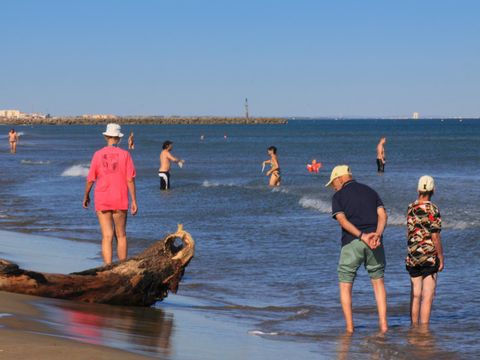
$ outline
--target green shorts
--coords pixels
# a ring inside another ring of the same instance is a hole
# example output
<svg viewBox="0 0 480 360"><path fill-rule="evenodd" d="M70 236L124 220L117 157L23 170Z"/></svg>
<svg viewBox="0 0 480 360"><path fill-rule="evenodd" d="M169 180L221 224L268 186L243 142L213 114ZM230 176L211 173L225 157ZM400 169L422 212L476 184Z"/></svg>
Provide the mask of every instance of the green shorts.
<svg viewBox="0 0 480 360"><path fill-rule="evenodd" d="M337 271L338 271L339 282L343 282L352 283L356 276L357 271L361 264L363 263L371 279L378 279L384 277L384 271L386 263L383 244L373 250L368 247L364 242L358 239L356 239L342 247Z"/></svg>

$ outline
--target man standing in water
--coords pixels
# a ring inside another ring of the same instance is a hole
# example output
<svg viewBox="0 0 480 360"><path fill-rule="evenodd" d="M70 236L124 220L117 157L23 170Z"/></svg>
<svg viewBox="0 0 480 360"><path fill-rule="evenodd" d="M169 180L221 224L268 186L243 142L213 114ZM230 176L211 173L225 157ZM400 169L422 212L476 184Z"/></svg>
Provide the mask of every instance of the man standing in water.
<svg viewBox="0 0 480 360"><path fill-rule="evenodd" d="M17 153L16 152L16 148L18 140L18 135L16 131L12 128L9 132L9 136L10 152L13 154Z"/></svg>
<svg viewBox="0 0 480 360"><path fill-rule="evenodd" d="M385 149L386 137L382 137L377 145L376 152L377 150L377 161L376 159L377 165L377 172L380 173L384 173L384 169L386 161L385 156Z"/></svg>
<svg viewBox="0 0 480 360"><path fill-rule="evenodd" d="M357 271L362 263L365 267L371 280L376 300L379 319L379 326L381 333L388 330L386 293L384 283L385 256L381 238L387 222L387 214L384 208L382 201L376 192L368 186L358 183L353 178L350 169L347 165L339 165L334 168L329 181L325 187L332 186L335 191L332 201L332 215L339 223L342 229L342 247L338 267L338 273L341 304L345 319L347 332L351 334L354 330L352 307L352 288Z"/></svg>
<svg viewBox="0 0 480 360"><path fill-rule="evenodd" d="M172 155L170 151L171 151L173 147L173 142L166 140L162 147L162 151L160 155L160 166L159 170L160 184L160 190L166 190L170 189L170 175L169 171L171 166L170 163L172 161L177 163L181 167L183 166L184 160L178 159Z"/></svg>

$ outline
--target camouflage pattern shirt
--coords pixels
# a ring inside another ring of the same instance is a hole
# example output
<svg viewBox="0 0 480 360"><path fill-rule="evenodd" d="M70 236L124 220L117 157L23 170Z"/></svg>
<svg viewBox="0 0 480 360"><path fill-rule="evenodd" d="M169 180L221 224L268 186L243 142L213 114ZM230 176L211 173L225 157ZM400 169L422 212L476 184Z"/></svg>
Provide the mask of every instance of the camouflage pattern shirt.
<svg viewBox="0 0 480 360"><path fill-rule="evenodd" d="M432 240L432 233L441 232L442 223L441 216L438 207L429 201L418 201L418 200L408 206L407 215L408 245L408 254L406 260L406 264L407 268L417 266L434 266L437 258L435 246Z"/></svg>

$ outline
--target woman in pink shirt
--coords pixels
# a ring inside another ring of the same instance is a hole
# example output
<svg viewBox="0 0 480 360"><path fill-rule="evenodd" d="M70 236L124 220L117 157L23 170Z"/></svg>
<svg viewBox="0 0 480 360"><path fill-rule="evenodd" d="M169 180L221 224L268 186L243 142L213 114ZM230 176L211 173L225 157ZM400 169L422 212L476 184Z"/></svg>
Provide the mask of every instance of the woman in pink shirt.
<svg viewBox="0 0 480 360"><path fill-rule="evenodd" d="M131 201L131 214L135 215L138 211L136 199L135 180L135 169L130 153L117 147L122 136L120 124L108 124L106 130L103 134L108 145L94 153L91 163L89 173L86 181L85 194L82 207L87 208L90 202L89 196L92 186L96 182L94 197L95 207L102 233L102 254L105 264L110 264L112 260L112 246L114 233L117 239L117 253L120 261L125 260L127 256L128 248L126 234L126 225L128 206L128 193L130 193Z"/></svg>

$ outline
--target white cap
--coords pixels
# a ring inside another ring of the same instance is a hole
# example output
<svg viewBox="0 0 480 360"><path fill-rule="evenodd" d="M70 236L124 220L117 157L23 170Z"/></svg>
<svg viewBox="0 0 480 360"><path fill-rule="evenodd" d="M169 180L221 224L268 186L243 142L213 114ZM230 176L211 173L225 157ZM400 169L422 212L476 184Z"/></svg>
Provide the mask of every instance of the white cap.
<svg viewBox="0 0 480 360"><path fill-rule="evenodd" d="M113 123L109 123L108 125L107 123L106 131L102 133L103 135L111 137L120 137L120 138L124 136L125 135L121 133L121 126L117 124Z"/></svg>
<svg viewBox="0 0 480 360"><path fill-rule="evenodd" d="M418 191L421 192L429 192L434 191L435 187L434 179L431 176L425 175L421 177L420 178L418 184Z"/></svg>

